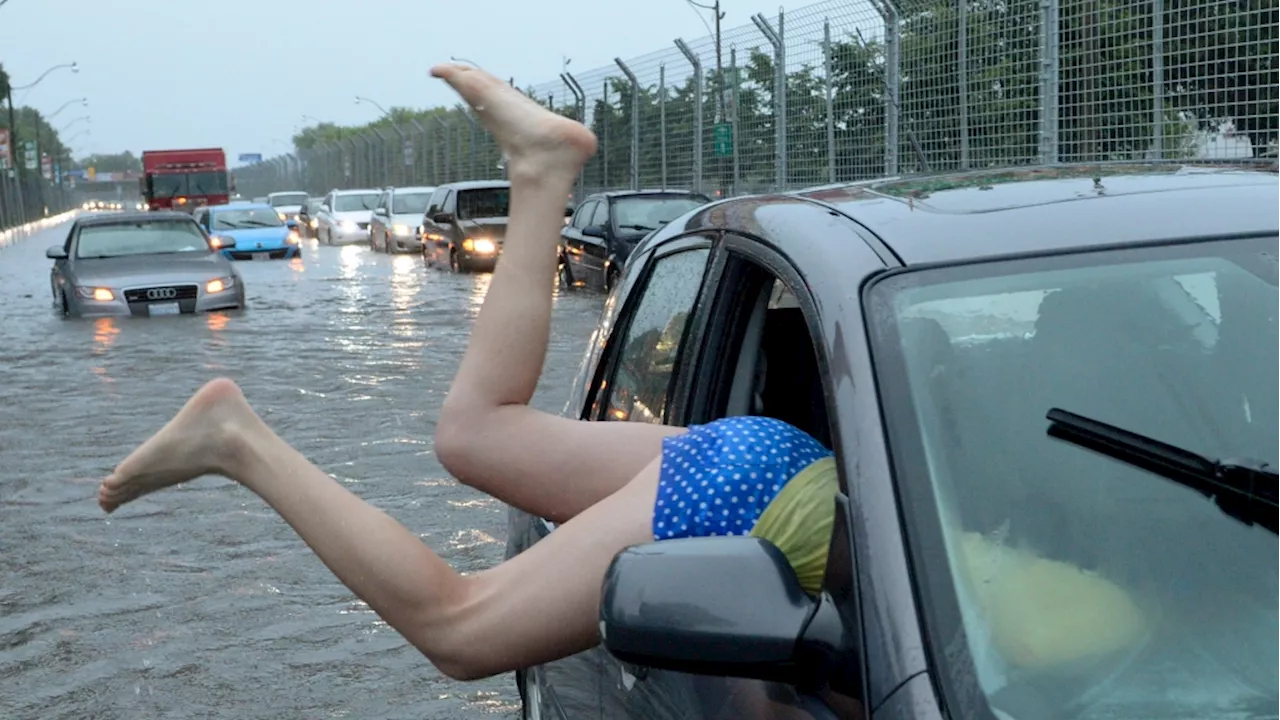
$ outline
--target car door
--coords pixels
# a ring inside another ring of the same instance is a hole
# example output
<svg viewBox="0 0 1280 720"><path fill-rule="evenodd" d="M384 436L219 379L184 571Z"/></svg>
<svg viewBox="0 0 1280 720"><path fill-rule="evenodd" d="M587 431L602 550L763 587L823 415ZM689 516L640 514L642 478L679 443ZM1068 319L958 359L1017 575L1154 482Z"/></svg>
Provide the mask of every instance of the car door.
<svg viewBox="0 0 1280 720"><path fill-rule="evenodd" d="M603 290L607 288L606 278L607 262L610 255L610 227L611 203L608 198L602 198L588 222L591 233L600 232L604 237L587 233L584 227L582 263L587 267L591 285L594 289Z"/></svg>
<svg viewBox="0 0 1280 720"><path fill-rule="evenodd" d="M324 199L318 214L319 220L317 227L317 238L322 232L325 242L331 242L331 233L333 222L332 214L335 200L335 193L331 192Z"/></svg>
<svg viewBox="0 0 1280 720"><path fill-rule="evenodd" d="M571 276L575 281L581 280L585 270L581 261L584 239L581 233L582 228L586 227L599 203L596 198L589 198L579 206L569 225L564 227L561 232L563 256L564 261Z"/></svg>
<svg viewBox="0 0 1280 720"><path fill-rule="evenodd" d="M728 388L743 377L734 371L745 356L754 361L762 349L760 338L751 340L748 308L759 306L758 299L769 296L774 282L783 282L793 295L807 292L800 278L759 264L757 259L773 253L758 242L745 252L732 254L722 247L711 260L692 322L681 322L677 314L645 313L645 298L629 323L618 355L613 361L593 408L597 418L615 421L663 422L679 425L701 424L725 416L725 405L705 401L709 397L729 397L709 391L718 384ZM746 679L695 675L630 666L602 652L601 707L605 718L679 718L691 720L733 720L746 717L762 719L864 720L864 708L847 695L826 688L811 694L791 686ZM829 442L829 423L821 397L816 403L800 388L817 387L819 364L815 359L812 372L795 384L795 367L774 367L772 376L786 383L773 396L798 395L794 407L815 407L815 422L824 427L811 433ZM833 597L853 586L849 550L836 551L850 541L840 521L829 539L834 567L827 569ZM783 337L775 362L796 345L816 358L815 343L805 326L815 327L811 300L793 318L800 321L799 331ZM655 293L654 307L683 307L689 294L679 283L662 282L659 260L645 294ZM675 276L693 272L703 263L671 266ZM761 414L778 415L777 410L761 410ZM779 258L775 267L787 267Z"/></svg>
<svg viewBox="0 0 1280 720"><path fill-rule="evenodd" d="M54 302L59 302L61 289L66 283L66 271L72 251L75 237L78 227L78 223L73 223L63 243L63 257L54 260L50 272L50 279Z"/></svg>
<svg viewBox="0 0 1280 720"><path fill-rule="evenodd" d="M372 213L369 229L371 246L374 249L381 249L386 240L387 228L389 224L389 209L391 205L392 191L387 190L381 194Z"/></svg>
<svg viewBox="0 0 1280 720"><path fill-rule="evenodd" d="M449 217L449 222L437 223L442 239L441 248L443 255L443 262L448 263L450 259L450 254L464 239L460 224L457 217L459 192L451 187L446 193L442 201L439 213Z"/></svg>

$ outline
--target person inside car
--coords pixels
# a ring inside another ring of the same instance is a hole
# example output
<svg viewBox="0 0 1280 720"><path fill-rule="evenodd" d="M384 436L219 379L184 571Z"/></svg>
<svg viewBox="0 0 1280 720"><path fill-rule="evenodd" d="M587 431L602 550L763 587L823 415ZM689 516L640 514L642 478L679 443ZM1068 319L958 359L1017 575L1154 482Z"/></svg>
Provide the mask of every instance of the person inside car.
<svg viewBox="0 0 1280 720"><path fill-rule="evenodd" d="M145 494L210 474L227 476L258 495L288 522L337 577L446 675L469 680L537 665L588 649L598 644L601 581L615 554L629 546L680 537L753 534L780 546L807 591L819 592L834 515L837 468L832 452L794 426L764 417L733 417L689 428L630 422L582 422L529 408L547 349L563 200L596 147L595 135L581 124L549 111L497 78L471 67L449 64L431 69L472 107L504 151L512 184L509 231L505 248L439 418L435 444L440 461L457 479L514 506L561 524L532 548L491 569L461 576L408 529L352 493L271 431L229 379L214 379L193 395L171 421L124 459L99 487L98 503L107 513ZM1040 585L1023 588L1016 572L1003 574L1030 604L1056 596L1072 618L1132 615L1132 602L1114 585L1078 582L1071 567L1003 553L999 544L975 535L968 546L976 589L982 590L987 561L1005 559L1015 567L1033 568ZM1047 655L1040 634L1017 626L992 631L1036 659ZM1122 632L1096 638L1083 623L1068 635L1094 637L1095 645L1128 640Z"/></svg>

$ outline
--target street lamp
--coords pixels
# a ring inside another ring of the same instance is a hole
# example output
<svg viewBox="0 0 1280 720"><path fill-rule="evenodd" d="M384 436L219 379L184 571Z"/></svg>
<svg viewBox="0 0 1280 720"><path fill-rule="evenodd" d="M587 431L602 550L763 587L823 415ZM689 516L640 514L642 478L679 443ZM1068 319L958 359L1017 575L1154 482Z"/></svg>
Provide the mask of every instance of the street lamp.
<svg viewBox="0 0 1280 720"><path fill-rule="evenodd" d="M70 121L61 128L57 130L58 134L62 134L63 133L72 126L81 121L86 121L91 123L91 119L89 115L82 115Z"/></svg>
<svg viewBox="0 0 1280 720"><path fill-rule="evenodd" d="M69 106L78 102L82 103L84 107L88 107L87 98L79 98L77 99L69 100L55 111L45 117L45 121L50 121Z"/></svg>
<svg viewBox="0 0 1280 720"><path fill-rule="evenodd" d="M378 103L370 99L360 96L355 96L355 104L360 104L363 102L371 104L385 115L389 115L390 113Z"/></svg>
<svg viewBox="0 0 1280 720"><path fill-rule="evenodd" d="M64 68L69 69L74 73L78 73L78 66L77 62L71 62L73 63L56 65L48 69L33 82L27 85L19 86L11 86L10 90L27 90L33 88L46 78L50 74L55 71Z"/></svg>

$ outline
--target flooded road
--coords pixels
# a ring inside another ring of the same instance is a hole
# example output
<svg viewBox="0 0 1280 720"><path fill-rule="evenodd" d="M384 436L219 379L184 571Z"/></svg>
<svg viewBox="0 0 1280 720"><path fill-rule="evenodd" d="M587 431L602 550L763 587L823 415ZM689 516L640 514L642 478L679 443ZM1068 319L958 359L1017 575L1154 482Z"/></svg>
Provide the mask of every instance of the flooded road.
<svg viewBox="0 0 1280 720"><path fill-rule="evenodd" d="M274 430L359 495L397 518L460 571L475 571L499 562L504 549L505 506L452 480L433 456L434 422L490 279L424 269L420 256L377 255L362 247L333 248L304 243L304 260L241 264L250 309L243 313L202 317L81 321L60 319L52 312L46 247L63 242L66 224L0 246L0 718L438 718L517 717L519 699L510 675L467 685L445 678L341 585L285 524L252 494L221 478L208 478L134 502L106 519L94 502L97 481L131 449L164 423L201 384L218 375L232 377ZM559 411L600 308L598 296L558 297L547 365L535 405Z"/></svg>

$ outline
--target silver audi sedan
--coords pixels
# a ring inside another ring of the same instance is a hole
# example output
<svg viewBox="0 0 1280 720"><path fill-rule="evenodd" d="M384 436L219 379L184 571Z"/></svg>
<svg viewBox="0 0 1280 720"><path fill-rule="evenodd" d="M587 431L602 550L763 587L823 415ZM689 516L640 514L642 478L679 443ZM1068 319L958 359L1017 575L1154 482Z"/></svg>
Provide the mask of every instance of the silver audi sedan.
<svg viewBox="0 0 1280 720"><path fill-rule="evenodd" d="M133 316L148 317L244 308L245 296L242 278L220 251L228 248L229 239L216 248L202 228L188 214L173 212L129 212L79 218L73 224L63 245L50 247L45 254L55 262L50 272L54 306L68 317Z"/></svg>

